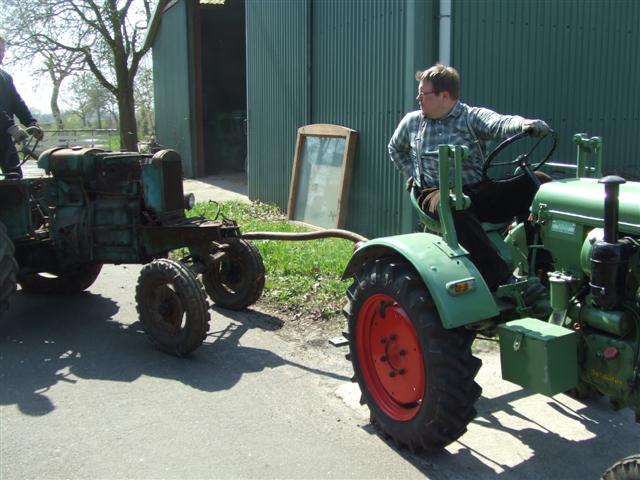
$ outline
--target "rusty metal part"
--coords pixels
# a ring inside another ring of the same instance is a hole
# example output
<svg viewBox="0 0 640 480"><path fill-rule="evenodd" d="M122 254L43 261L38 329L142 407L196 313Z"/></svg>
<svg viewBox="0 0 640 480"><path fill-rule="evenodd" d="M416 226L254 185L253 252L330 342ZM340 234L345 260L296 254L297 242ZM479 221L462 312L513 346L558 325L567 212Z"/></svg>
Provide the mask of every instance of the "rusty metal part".
<svg viewBox="0 0 640 480"><path fill-rule="evenodd" d="M354 232L340 229L328 229L316 231L296 233L286 232L251 232L242 234L241 238L248 240L277 240L296 241L313 240L327 238L341 238L355 242L366 241L369 239Z"/></svg>

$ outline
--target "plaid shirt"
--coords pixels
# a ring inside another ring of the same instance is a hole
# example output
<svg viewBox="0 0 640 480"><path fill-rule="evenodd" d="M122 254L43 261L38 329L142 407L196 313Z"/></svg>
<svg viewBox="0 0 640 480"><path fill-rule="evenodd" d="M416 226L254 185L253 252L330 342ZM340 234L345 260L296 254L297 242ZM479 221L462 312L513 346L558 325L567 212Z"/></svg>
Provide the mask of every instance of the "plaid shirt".
<svg viewBox="0 0 640 480"><path fill-rule="evenodd" d="M435 120L424 118L420 110L409 113L401 120L388 145L389 154L394 165L408 178L419 179L419 171L416 159L416 136L420 143L420 156L422 164L422 177L417 183L424 187L438 187L438 148L439 144L465 145L470 148L470 155L463 165L462 179L464 185L475 183L482 179L482 166L487 142L502 139L522 131L525 119L519 116L501 115L488 109L479 107L471 107L458 101L446 117ZM419 135L421 129L423 129L421 141Z"/></svg>

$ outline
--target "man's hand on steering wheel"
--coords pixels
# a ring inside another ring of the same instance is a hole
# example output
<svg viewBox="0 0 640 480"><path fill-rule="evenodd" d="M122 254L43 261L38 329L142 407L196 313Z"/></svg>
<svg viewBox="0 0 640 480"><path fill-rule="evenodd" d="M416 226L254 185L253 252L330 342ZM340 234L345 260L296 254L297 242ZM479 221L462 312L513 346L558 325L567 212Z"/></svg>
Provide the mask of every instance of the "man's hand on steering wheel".
<svg viewBox="0 0 640 480"><path fill-rule="evenodd" d="M526 119L523 128L523 132L528 132L532 136L537 137L541 137L547 134L550 130L550 128L546 122L542 120L538 119Z"/></svg>

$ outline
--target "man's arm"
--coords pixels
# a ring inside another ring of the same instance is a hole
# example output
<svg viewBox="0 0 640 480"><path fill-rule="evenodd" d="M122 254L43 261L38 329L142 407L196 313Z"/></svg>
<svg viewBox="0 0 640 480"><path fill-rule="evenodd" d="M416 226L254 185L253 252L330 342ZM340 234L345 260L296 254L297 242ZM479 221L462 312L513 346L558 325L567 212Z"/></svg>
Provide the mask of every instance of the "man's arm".
<svg viewBox="0 0 640 480"><path fill-rule="evenodd" d="M522 132L526 119L517 115L502 115L488 109L475 107L470 110L470 120L479 137L485 140L499 140L516 134Z"/></svg>
<svg viewBox="0 0 640 480"><path fill-rule="evenodd" d="M26 126L37 125L37 120L34 118L26 104L18 93L11 76L6 71L0 71L0 75L2 75L7 91L3 93L6 100L5 106L7 110L11 110L7 113L16 115L22 124Z"/></svg>
<svg viewBox="0 0 640 480"><path fill-rule="evenodd" d="M396 168L401 171L405 178L410 178L413 176L414 168L413 162L411 156L409 121L409 117L405 116L396 129L388 145L388 150L390 158Z"/></svg>
<svg viewBox="0 0 640 480"><path fill-rule="evenodd" d="M529 119L516 115L501 115L487 108L471 108L470 115L470 121L480 137L485 140L498 140L506 138L529 129L534 136L541 136L547 133L549 129L548 125L542 120L533 119Z"/></svg>

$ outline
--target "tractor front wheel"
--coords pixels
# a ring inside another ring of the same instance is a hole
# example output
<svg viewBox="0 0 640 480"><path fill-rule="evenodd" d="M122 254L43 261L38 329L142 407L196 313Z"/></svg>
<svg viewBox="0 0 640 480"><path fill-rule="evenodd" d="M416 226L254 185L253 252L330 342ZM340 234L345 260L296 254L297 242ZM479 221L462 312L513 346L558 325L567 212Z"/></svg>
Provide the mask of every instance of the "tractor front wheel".
<svg viewBox="0 0 640 480"><path fill-rule="evenodd" d="M92 285L98 277L102 268L102 264L83 264L73 269L58 272L48 273L39 273L19 274L17 280L24 291L29 293L46 294L71 295L81 293Z"/></svg>
<svg viewBox="0 0 640 480"><path fill-rule="evenodd" d="M208 330L209 313L204 290L191 270L181 263L167 259L158 259L144 266L140 273L136 290L137 309L141 323L152 344L164 352L179 356L192 352L202 344Z"/></svg>
<svg viewBox="0 0 640 480"><path fill-rule="evenodd" d="M223 246L224 256L203 273L202 280L207 293L214 303L220 307L232 310L242 310L256 302L262 294L265 283L265 268L260 254L257 248L246 240L235 238L229 238Z"/></svg>
<svg viewBox="0 0 640 480"><path fill-rule="evenodd" d="M474 405L482 390L474 380L482 362L471 354L473 333L464 329L444 329L431 296L414 268L402 258L384 257L365 264L355 275L354 282L348 290L349 301L345 307L345 314L348 320L350 355L356 379L362 392L361 403L366 403L370 411L371 421L382 434L392 438L398 446L407 446L412 450L442 448L460 437L476 413Z"/></svg>
<svg viewBox="0 0 640 480"><path fill-rule="evenodd" d="M18 269L18 265L15 259L14 254L15 248L10 238L8 237L5 225L0 221L0 317L4 314L8 308L9 304L9 299L16 290L17 284L16 277Z"/></svg>

